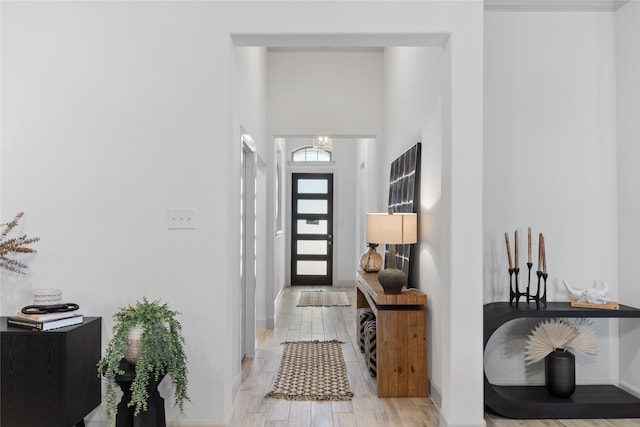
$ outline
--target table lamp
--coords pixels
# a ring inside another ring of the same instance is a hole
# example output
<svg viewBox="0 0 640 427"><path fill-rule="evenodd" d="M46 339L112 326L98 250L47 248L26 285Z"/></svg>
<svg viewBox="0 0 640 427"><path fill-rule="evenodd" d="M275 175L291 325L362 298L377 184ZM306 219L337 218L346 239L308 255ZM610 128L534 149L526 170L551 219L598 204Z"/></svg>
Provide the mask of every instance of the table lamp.
<svg viewBox="0 0 640 427"><path fill-rule="evenodd" d="M417 242L417 213L370 213L366 215L366 239L369 244L389 244L389 250L388 265L378 273L378 280L383 288L384 292L390 294L399 294L407 282L407 277L403 270L397 269L396 258L396 244L412 244Z"/></svg>

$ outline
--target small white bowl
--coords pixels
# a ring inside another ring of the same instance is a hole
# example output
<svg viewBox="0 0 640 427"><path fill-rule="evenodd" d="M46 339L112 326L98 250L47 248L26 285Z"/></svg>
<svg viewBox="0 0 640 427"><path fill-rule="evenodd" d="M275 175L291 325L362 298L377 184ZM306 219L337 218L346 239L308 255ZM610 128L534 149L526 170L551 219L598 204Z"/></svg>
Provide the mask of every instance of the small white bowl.
<svg viewBox="0 0 640 427"><path fill-rule="evenodd" d="M62 292L60 289L46 288L39 289L35 289L33 292L33 305L49 305L60 304L62 301Z"/></svg>

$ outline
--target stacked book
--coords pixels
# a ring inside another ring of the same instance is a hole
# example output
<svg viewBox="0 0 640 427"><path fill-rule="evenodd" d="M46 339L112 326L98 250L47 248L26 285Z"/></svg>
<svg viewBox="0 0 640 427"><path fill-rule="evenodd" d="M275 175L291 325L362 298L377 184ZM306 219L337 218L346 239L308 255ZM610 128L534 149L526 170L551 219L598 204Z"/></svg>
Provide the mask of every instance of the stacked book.
<svg viewBox="0 0 640 427"><path fill-rule="evenodd" d="M79 324L83 322L83 314L78 314L74 311L57 312L41 314L25 314L20 311L16 316L11 317L7 317L7 326L13 327L24 328L32 330L46 331L58 328Z"/></svg>

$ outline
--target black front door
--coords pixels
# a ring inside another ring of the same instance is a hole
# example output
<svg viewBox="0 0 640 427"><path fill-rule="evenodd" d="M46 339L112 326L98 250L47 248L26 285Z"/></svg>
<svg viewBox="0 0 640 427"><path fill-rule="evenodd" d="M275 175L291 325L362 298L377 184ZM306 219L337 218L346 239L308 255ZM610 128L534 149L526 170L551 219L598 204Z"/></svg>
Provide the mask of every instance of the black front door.
<svg viewBox="0 0 640 427"><path fill-rule="evenodd" d="M333 213L333 174L307 173L293 173L292 178L292 231L291 254L291 285L332 285Z"/></svg>

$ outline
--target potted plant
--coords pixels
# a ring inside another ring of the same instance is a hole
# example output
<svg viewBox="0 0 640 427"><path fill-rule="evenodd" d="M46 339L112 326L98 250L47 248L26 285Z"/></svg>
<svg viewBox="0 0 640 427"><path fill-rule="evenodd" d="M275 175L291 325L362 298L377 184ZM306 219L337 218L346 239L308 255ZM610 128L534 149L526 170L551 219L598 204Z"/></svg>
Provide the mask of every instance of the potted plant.
<svg viewBox="0 0 640 427"><path fill-rule="evenodd" d="M184 342L181 325L176 317L179 313L170 309L167 304L160 304L159 300L149 302L145 296L142 301L121 309L114 316L113 335L108 345L103 358L98 362L98 371L106 379L104 403L108 423L113 424L117 411L116 391L118 387L115 376L124 374L120 364L126 352L129 357L134 352L129 347L135 334L135 328L140 328L137 359L128 361L135 364L135 376L131 386L131 399L127 406L135 408L134 415L138 415L143 410L147 410L147 401L149 397L148 387L151 377L156 381L166 374L170 375L175 388L174 403L182 412L184 403L189 400L187 393L187 358L183 348ZM134 333L130 335L132 328Z"/></svg>
<svg viewBox="0 0 640 427"><path fill-rule="evenodd" d="M572 349L587 354L595 354L597 350L597 340L595 331L588 319L581 318L572 320L564 319L550 319L539 323L529 336L528 342L525 348L525 359L528 365L545 359L545 386L551 394L561 397L570 397L575 390L575 356L568 350Z"/></svg>

